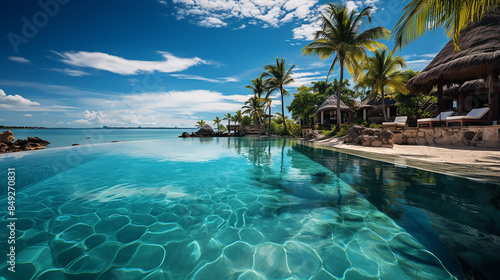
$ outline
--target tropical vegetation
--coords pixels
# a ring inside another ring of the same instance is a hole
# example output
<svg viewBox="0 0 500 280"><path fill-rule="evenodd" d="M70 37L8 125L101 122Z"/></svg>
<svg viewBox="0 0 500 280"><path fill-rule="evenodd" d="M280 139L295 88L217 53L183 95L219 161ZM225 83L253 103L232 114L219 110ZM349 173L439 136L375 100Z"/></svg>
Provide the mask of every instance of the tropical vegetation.
<svg viewBox="0 0 500 280"><path fill-rule="evenodd" d="M321 15L322 25L321 29L315 32L314 41L306 46L302 49L303 54L308 55L317 55L322 59L328 58L334 54L335 56L327 76L332 73L335 66L338 61L340 68L340 85L337 92L337 104L340 104L341 96L342 83L344 79L344 66L354 79L358 79L362 74L362 64L366 59L366 50L374 51L379 48L386 48L386 46L376 40L381 39L388 39L390 36L390 31L383 27L377 27L369 29L359 33L361 24L364 18L371 24L371 17L372 7L366 7L358 14L355 9L351 11L344 5L338 5L329 3L327 6L327 13ZM337 106L337 116L341 116L341 111L340 106ZM341 118L337 118L337 127L341 127Z"/></svg>
<svg viewBox="0 0 500 280"><path fill-rule="evenodd" d="M362 89L370 88L371 96L369 97L380 97L382 101L383 112L384 120L388 121L385 103L385 94L389 88L390 91L398 91L404 93L407 91L405 87L406 79L405 74L400 70L406 66L406 63L402 56L393 56L394 52L392 51L388 53L387 50L374 50L374 56L368 58L367 62L364 66L365 73L356 86L356 88L364 88Z"/></svg>

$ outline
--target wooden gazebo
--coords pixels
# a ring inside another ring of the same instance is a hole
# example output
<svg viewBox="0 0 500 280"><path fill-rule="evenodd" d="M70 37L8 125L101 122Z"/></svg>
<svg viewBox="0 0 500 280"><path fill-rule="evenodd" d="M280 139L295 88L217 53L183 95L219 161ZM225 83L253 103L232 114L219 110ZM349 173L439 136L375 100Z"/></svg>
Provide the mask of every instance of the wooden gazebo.
<svg viewBox="0 0 500 280"><path fill-rule="evenodd" d="M333 125L337 123L337 95L333 94L326 99L316 112L316 116L319 124L322 125ZM352 109L341 101L340 100L341 118L342 122L352 121Z"/></svg>
<svg viewBox="0 0 500 280"><path fill-rule="evenodd" d="M496 123L500 120L499 114L500 108L499 88L500 62L500 8L494 12L484 15L481 20L472 24L461 32L459 41L460 51L456 52L451 39L424 70L415 77L409 80L406 86L411 93L431 93L434 87L438 102L438 110L442 113L446 108L446 101L444 97L445 85L449 90L448 94L455 95L461 109L459 113L463 113L463 103L468 94L476 93L482 82L486 92L487 101L476 106L490 108L488 119Z"/></svg>

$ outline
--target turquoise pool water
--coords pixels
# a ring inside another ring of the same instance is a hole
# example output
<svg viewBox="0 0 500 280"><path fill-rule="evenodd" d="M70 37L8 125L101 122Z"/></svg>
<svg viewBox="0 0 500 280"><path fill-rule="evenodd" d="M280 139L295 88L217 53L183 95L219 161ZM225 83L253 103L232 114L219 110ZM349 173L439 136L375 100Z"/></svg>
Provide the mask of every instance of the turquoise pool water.
<svg viewBox="0 0 500 280"><path fill-rule="evenodd" d="M287 139L246 138L206 138L153 140L73 147L0 155L0 169L16 168L16 223L17 233L15 274L7 271L6 254L0 254L0 275L7 279L300 279L453 279L461 276L451 262L445 267L442 260L446 255L428 248L436 247L418 236L418 231L397 223L398 219L390 217L390 211L381 211L359 190L353 188L363 166L358 163L338 171L329 167L338 157L317 158L314 152ZM7 201L3 188L0 203L5 230ZM7 240L7 233L3 229L1 238ZM6 187L6 178L1 178L2 185ZM333 162L320 162L326 158Z"/></svg>

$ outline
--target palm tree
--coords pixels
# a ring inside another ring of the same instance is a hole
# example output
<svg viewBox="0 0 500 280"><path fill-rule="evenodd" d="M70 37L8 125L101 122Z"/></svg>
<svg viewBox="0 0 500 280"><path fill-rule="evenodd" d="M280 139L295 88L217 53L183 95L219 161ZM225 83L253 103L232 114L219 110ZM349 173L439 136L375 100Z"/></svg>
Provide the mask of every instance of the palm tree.
<svg viewBox="0 0 500 280"><path fill-rule="evenodd" d="M264 105L262 100L256 96L253 96L248 99L242 109L246 109L242 112L248 114L254 119L254 123L261 127L261 120L263 113L263 107Z"/></svg>
<svg viewBox="0 0 500 280"><path fill-rule="evenodd" d="M403 15L393 29L395 31L393 36L395 40L396 47L400 48L409 44L421 36L427 31L434 30L444 25L449 37L453 37L455 48L459 52L459 39L460 31L467 27L468 24L479 20L484 14L495 9L500 6L500 0L470 0L466 1L460 0L412 0L403 10Z"/></svg>
<svg viewBox="0 0 500 280"><path fill-rule="evenodd" d="M240 110L238 110L232 118L232 120L236 123L241 124L243 119L242 111Z"/></svg>
<svg viewBox="0 0 500 280"><path fill-rule="evenodd" d="M200 127L202 127L207 123L203 120L201 120L196 123L196 127L202 128Z"/></svg>
<svg viewBox="0 0 500 280"><path fill-rule="evenodd" d="M227 120L228 121L228 125L227 128L229 128L231 119L232 119L231 113L227 113L226 115L225 113L223 120Z"/></svg>
<svg viewBox="0 0 500 280"><path fill-rule="evenodd" d="M374 50L374 56L369 57L368 61L365 66L366 73L363 78L361 78L356 88L371 88L371 93L373 94L380 95L382 99L383 111L384 120L388 121L385 105L385 93L384 88L388 88L392 90L398 90L402 92L406 92L405 81L406 75L400 69L406 67L406 63L402 56L393 56L394 51L387 53L387 49L382 51Z"/></svg>
<svg viewBox="0 0 500 280"><path fill-rule="evenodd" d="M219 127L222 120L217 116L216 117L213 121L214 121L214 125L217 129L219 132Z"/></svg>
<svg viewBox="0 0 500 280"><path fill-rule="evenodd" d="M256 97L260 98L264 103L266 107L263 112L267 111L267 108L269 108L269 114L271 114L271 110L270 106L272 101L270 98L270 93L267 89L262 78L262 76L260 76L255 79L251 80L252 84L253 85L247 85L246 88L251 89ZM265 91L266 92L267 90L267 94L263 97L262 97Z"/></svg>
<svg viewBox="0 0 500 280"><path fill-rule="evenodd" d="M318 55L322 59L329 58L332 54L336 54L326 79L328 82L328 76L332 73L337 61L340 65L340 83L337 92L337 104L341 104L341 91L344 78L343 74L344 65L355 80L362 74L362 63L367 59L365 48L372 51L379 48L387 48L382 43L375 41L382 38L387 40L390 36L390 31L382 27L377 27L369 29L359 33L362 20L366 17L371 24L371 7L366 7L357 15L355 10L350 11L345 7L328 3L327 15L321 14L322 24L322 29L315 32L315 41L307 45L302 49L302 53L306 55ZM341 127L341 113L340 106L337 106L337 127Z"/></svg>
<svg viewBox="0 0 500 280"><path fill-rule="evenodd" d="M276 64L271 64L264 66L265 71L261 76L264 78L266 78L264 82L265 85L268 90L268 95L274 91L279 90L281 95L282 116L284 113L284 96L289 96L289 94L284 87L294 81L292 75L292 71L295 66L295 63L286 71L285 60L283 59L280 61L278 57L276 57ZM287 131L286 122L284 128L286 133Z"/></svg>

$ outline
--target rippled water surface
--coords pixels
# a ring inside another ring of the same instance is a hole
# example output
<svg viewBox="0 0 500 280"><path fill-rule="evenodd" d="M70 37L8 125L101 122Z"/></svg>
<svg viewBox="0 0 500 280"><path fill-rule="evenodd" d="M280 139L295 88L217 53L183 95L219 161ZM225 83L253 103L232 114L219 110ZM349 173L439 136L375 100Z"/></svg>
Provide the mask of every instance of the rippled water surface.
<svg viewBox="0 0 500 280"><path fill-rule="evenodd" d="M315 279L452 279L459 276L451 266L445 266L431 246L385 211L381 211L358 190L354 188L360 165L353 165L349 176L320 162L291 140L256 138L204 138L142 141L46 150L0 156L0 168L16 167L18 187L16 198L17 234L17 265L14 279ZM4 253L0 257L0 276L9 276ZM3 189L1 203L7 205ZM1 206L2 216L6 218L5 207Z"/></svg>

